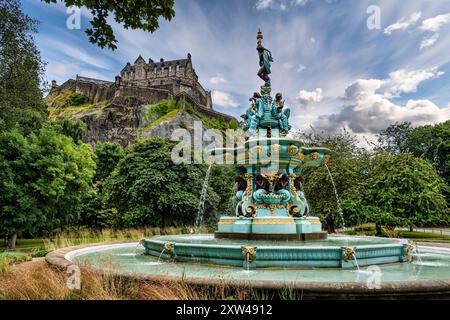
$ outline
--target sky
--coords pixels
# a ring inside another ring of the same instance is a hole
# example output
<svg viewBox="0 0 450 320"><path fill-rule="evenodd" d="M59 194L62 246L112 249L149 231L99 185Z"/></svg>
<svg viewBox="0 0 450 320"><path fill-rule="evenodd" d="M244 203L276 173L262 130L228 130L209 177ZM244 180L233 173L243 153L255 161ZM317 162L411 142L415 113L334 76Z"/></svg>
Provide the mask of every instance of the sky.
<svg viewBox="0 0 450 320"><path fill-rule="evenodd" d="M291 113L290 122L295 129L307 130L312 127L319 131L331 132L344 128L361 138L371 139L391 123L409 121L415 126L442 122L450 119L450 0L369 0L175 0L175 17L170 21L161 20L159 29L153 34L138 30L126 30L112 19L109 20L119 42L117 50L101 49L89 42L83 30L89 27L90 12L81 9L81 29L68 29L66 23L71 14L62 4L46 4L38 0L23 0L23 8L26 13L40 22L36 38L43 60L47 62L46 79L62 83L77 74L112 81L128 61L133 63L139 55L157 61L161 58L168 60L184 58L190 53L201 84L212 93L214 109L239 117L248 107L248 98L263 84L256 74L259 68L256 47L256 33L260 27L264 36L263 45L272 52L274 59L271 76L273 92L282 92Z"/></svg>

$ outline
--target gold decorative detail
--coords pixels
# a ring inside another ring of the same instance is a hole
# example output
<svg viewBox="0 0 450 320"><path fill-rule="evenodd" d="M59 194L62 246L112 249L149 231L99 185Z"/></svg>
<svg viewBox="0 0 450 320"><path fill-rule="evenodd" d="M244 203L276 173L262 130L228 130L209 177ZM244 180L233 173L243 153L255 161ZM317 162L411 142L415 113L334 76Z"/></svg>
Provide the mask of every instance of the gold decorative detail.
<svg viewBox="0 0 450 320"><path fill-rule="evenodd" d="M230 219L220 219L219 223L217 224L234 224L235 220L233 219L234 220Z"/></svg>
<svg viewBox="0 0 450 320"><path fill-rule="evenodd" d="M294 158L302 161L305 160L306 156L301 152L298 152L296 156Z"/></svg>
<svg viewBox="0 0 450 320"><path fill-rule="evenodd" d="M295 224L294 220L290 219L256 219L251 223L256 224Z"/></svg>
<svg viewBox="0 0 450 320"><path fill-rule="evenodd" d="M226 153L224 155L224 160L226 161L235 159L234 158L234 156L232 154Z"/></svg>
<svg viewBox="0 0 450 320"><path fill-rule="evenodd" d="M318 219L316 220L307 220L311 223L309 224L321 224L320 220Z"/></svg>
<svg viewBox="0 0 450 320"><path fill-rule="evenodd" d="M409 242L406 247L404 251L403 256L407 257L408 256L410 255L414 247L413 243L411 242Z"/></svg>
<svg viewBox="0 0 450 320"><path fill-rule="evenodd" d="M321 155L317 152L313 152L312 154L311 152L310 158L313 160L315 160L319 158L320 156Z"/></svg>
<svg viewBox="0 0 450 320"><path fill-rule="evenodd" d="M263 151L263 147L259 145L258 145L256 146L255 147L256 153L261 153Z"/></svg>
<svg viewBox="0 0 450 320"><path fill-rule="evenodd" d="M244 202L251 196L253 192L252 183L252 175L248 174L245 174L244 177L245 178L247 183L245 196L242 199Z"/></svg>
<svg viewBox="0 0 450 320"><path fill-rule="evenodd" d="M325 163L328 163L330 159L330 155L325 155L323 159Z"/></svg>
<svg viewBox="0 0 450 320"><path fill-rule="evenodd" d="M298 148L294 145L290 145L288 148L288 152L291 154L293 154L297 152Z"/></svg>
<svg viewBox="0 0 450 320"><path fill-rule="evenodd" d="M281 146L278 144L273 144L271 149L276 152L277 152L280 150Z"/></svg>
<svg viewBox="0 0 450 320"><path fill-rule="evenodd" d="M250 262L254 261L256 258L256 251L255 247L251 246L243 246L242 249L242 254L245 259L245 261Z"/></svg>
<svg viewBox="0 0 450 320"><path fill-rule="evenodd" d="M343 251L343 259L346 263L347 262L353 259L355 255L355 247L345 247Z"/></svg>
<svg viewBox="0 0 450 320"><path fill-rule="evenodd" d="M167 243L164 243L164 250L168 255L172 256L174 252L173 251L174 247L173 249L173 243L169 242L165 242Z"/></svg>

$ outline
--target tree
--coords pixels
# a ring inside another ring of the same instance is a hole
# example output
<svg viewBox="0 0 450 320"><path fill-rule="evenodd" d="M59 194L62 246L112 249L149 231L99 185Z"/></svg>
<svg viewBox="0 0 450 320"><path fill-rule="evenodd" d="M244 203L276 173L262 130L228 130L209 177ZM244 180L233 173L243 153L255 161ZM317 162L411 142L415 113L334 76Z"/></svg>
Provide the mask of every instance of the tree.
<svg viewBox="0 0 450 320"><path fill-rule="evenodd" d="M415 156L425 159L434 165L438 173L445 181L445 194L450 205L450 119L446 122L434 125L428 125L412 128L410 123L406 122L401 124L396 123L390 126L385 130L380 133L379 138L380 149L391 152L395 154L404 153L411 153Z"/></svg>
<svg viewBox="0 0 450 320"><path fill-rule="evenodd" d="M95 164L91 147L85 144L76 144L69 138L56 132L48 127L43 127L36 134L32 133L25 137L17 130L0 133L0 233L8 235L8 248L14 250L17 234L21 232L33 233L42 232L49 234L73 222L78 220L83 193L90 190L95 169Z"/></svg>
<svg viewBox="0 0 450 320"><path fill-rule="evenodd" d="M121 145L115 142L98 142L95 147L96 163L97 171L96 169L95 181L103 181L107 179L114 169L119 161L124 157L124 151Z"/></svg>
<svg viewBox="0 0 450 320"><path fill-rule="evenodd" d="M171 152L176 143L164 140L155 136L137 142L128 149L124 158L120 160L110 177L106 181L103 187L104 204L110 208L116 208L121 218L123 227L159 226L161 227L176 226L181 224L193 226L198 207L201 190L206 170L205 165L174 164L171 159ZM215 214L220 198L212 189L208 188L205 210L206 218Z"/></svg>
<svg viewBox="0 0 450 320"><path fill-rule="evenodd" d="M18 0L0 1L0 130L9 130L18 125L24 133L38 130L42 123L46 121L47 113L46 107L42 99L42 95L40 86L43 82L44 63L41 60L39 52L34 42L33 35L36 31L37 22L23 13Z"/></svg>
<svg viewBox="0 0 450 320"><path fill-rule="evenodd" d="M327 165L323 164L319 167L307 168L303 171L304 189L305 195L309 203L311 214L321 217L323 222L329 233L334 233L337 226L342 226L343 222L339 210L340 206L346 225L361 223L367 221L367 209L364 204L363 200L367 191L367 179L369 175L368 161L370 155L363 149L358 147L356 138L343 129L342 131L335 135L328 135L320 134L314 131L303 137L308 146L318 146L330 148L333 153L329 162ZM339 204L337 201L333 185L326 166L328 167L335 183L336 189L339 199Z"/></svg>
<svg viewBox="0 0 450 320"><path fill-rule="evenodd" d="M448 210L443 192L444 183L430 163L423 159L415 157L409 153L394 155L387 152L380 152L373 157L373 169L371 173L370 190L367 201L371 208L370 220L378 225L391 226L423 226L441 224L446 222Z"/></svg>
<svg viewBox="0 0 450 320"><path fill-rule="evenodd" d="M119 23L126 29L141 29L152 33L158 29L159 25L158 19L161 17L169 21L175 16L174 5L174 0L115 0L103 1L81 0L60 0L68 7L74 6L80 8L84 6L90 11L93 17L90 23L92 26L85 31L89 38L90 42L96 44L102 48L107 47L113 50L117 49L117 41L112 28L107 19L111 13L114 14L114 20ZM49 3L56 3L58 0L40 0Z"/></svg>
<svg viewBox="0 0 450 320"><path fill-rule="evenodd" d="M64 119L53 122L53 126L57 132L71 138L76 143L81 143L85 135L86 135L87 127L85 123L81 121L76 121L68 118L64 118Z"/></svg>

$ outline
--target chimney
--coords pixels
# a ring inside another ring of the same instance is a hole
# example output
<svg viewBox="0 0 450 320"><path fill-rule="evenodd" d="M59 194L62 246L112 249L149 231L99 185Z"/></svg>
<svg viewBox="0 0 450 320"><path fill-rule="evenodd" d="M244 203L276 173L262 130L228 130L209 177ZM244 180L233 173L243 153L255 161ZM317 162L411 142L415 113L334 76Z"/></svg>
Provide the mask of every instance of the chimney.
<svg viewBox="0 0 450 320"><path fill-rule="evenodd" d="M189 52L187 55L187 59L191 60L191 55Z"/></svg>
<svg viewBox="0 0 450 320"><path fill-rule="evenodd" d="M51 84L51 88L54 89L58 87L56 80L52 80Z"/></svg>
<svg viewBox="0 0 450 320"><path fill-rule="evenodd" d="M164 60L162 57L160 60L161 63L165 61Z"/></svg>

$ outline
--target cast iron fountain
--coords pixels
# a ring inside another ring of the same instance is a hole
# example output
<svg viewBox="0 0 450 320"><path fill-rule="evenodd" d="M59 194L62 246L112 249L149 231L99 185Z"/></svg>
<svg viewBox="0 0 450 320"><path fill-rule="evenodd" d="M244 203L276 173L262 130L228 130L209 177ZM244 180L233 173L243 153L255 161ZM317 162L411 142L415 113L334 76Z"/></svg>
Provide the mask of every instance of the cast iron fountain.
<svg viewBox="0 0 450 320"><path fill-rule="evenodd" d="M248 137L243 146L232 148L215 148L212 153L216 158L221 157L221 160L235 159L238 189L236 196L238 202L234 216L220 218L215 236L205 236L202 240L198 235L186 236L165 236L146 239L143 243L147 254L176 261L194 261L228 265L258 267L290 266L295 267L305 266L312 267L353 267L356 261L360 265L400 262L405 261L411 248L406 241L398 240L388 240L375 244L361 243L355 246L348 246L348 241L339 243L335 238L325 242L328 233L322 231L320 220L310 214L305 196L301 190L301 177L303 168L318 166L323 162L329 161L331 154L330 149L318 147L305 147L301 140L289 138L288 134L291 127L289 123L290 110L284 106L282 94L277 92L274 100L271 95L270 64L273 60L270 51L262 46L263 34L259 31L257 37L257 47L260 68L258 75L264 82L259 91L250 98L251 104L243 117L245 121L243 125ZM317 240L322 240L322 246L318 246ZM220 242L216 239L229 239Z"/></svg>
<svg viewBox="0 0 450 320"><path fill-rule="evenodd" d="M319 147L307 148L300 140L289 138L289 109L285 107L281 93L271 97L270 66L272 59L271 52L262 46L262 35L259 31L257 38L260 67L258 74L264 81L259 92L252 95L250 107L244 116L244 125L248 138L241 146L214 149L211 153L218 159L233 159L237 169L237 204L234 215L220 218L216 234L195 234L158 236L140 241L144 248L135 243L112 244L89 247L64 248L48 254L46 258L49 263L63 267L73 264L88 264L103 270L110 269L128 276L144 276L150 279L184 280L191 283L214 285L220 283L233 286L250 285L255 288L289 288L301 290L303 298L324 296L343 297L371 296L408 298L412 296L425 297L450 297L450 248L420 246L419 250L406 240L368 237L328 235L321 230L320 220L311 213L301 186L301 177L304 167L324 165L332 158L331 150ZM206 176L196 223L201 224L204 208L203 203L207 188Z"/></svg>

